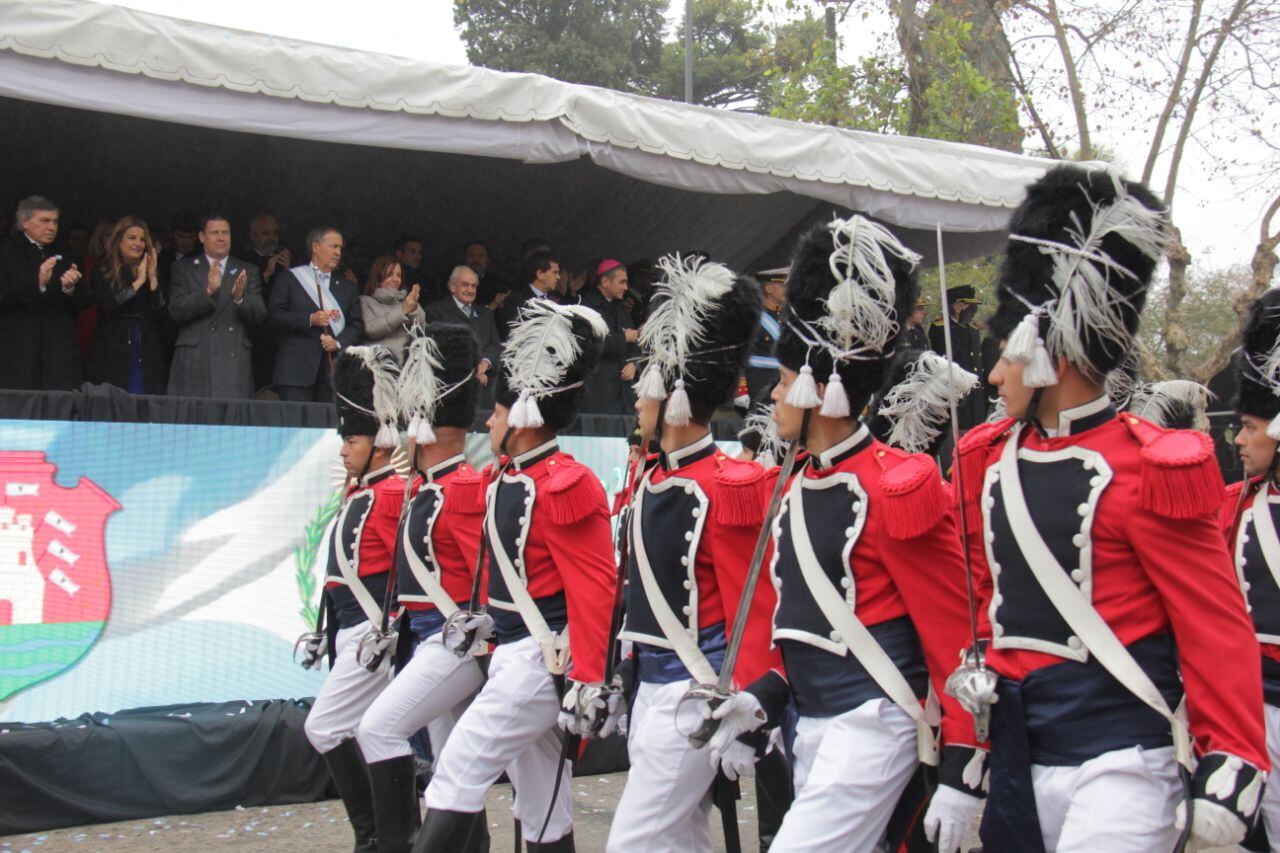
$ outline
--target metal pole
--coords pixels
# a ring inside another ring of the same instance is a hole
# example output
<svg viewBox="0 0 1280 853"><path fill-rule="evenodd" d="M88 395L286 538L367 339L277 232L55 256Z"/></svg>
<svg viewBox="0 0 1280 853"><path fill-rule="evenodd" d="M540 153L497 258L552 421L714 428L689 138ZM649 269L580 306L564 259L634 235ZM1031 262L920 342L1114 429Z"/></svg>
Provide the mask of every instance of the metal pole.
<svg viewBox="0 0 1280 853"><path fill-rule="evenodd" d="M684 79L684 102L693 103L693 19L692 8L693 0L685 0L685 56Z"/></svg>

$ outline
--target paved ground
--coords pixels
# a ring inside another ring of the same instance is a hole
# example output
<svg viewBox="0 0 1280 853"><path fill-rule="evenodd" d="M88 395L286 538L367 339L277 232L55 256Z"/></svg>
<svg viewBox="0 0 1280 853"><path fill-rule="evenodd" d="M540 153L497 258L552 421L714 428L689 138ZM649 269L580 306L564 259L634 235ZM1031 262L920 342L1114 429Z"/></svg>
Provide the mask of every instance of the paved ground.
<svg viewBox="0 0 1280 853"><path fill-rule="evenodd" d="M353 843L343 807L338 800L310 804L249 809L93 825L34 834L0 837L0 853L49 853L105 851L109 853L154 853L176 851L279 851L283 853L349 853ZM603 852L608 829L625 778L623 774L574 778L576 847L583 853ZM511 790L507 784L492 789L487 804L493 852L512 850ZM757 849L753 785L746 784L739 805L739 827L745 852ZM718 812L713 812L713 830L718 850L724 850Z"/></svg>

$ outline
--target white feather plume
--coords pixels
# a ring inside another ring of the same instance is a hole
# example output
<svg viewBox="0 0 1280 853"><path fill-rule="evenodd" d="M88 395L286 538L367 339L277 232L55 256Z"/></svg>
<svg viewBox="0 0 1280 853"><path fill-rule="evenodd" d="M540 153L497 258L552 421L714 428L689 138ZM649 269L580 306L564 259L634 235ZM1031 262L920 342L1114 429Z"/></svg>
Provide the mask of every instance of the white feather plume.
<svg viewBox="0 0 1280 853"><path fill-rule="evenodd" d="M1073 215L1068 231L1073 245L1056 248L1041 244L1041 251L1051 256L1053 267L1052 280L1059 297L1047 308L1051 322L1047 342L1050 352L1064 356L1073 364L1088 365L1086 336L1099 339L1121 349L1129 347L1131 336L1124 325L1122 309L1128 304L1127 298L1111 289L1108 284L1112 276L1135 277L1132 272L1122 267L1102 250L1102 240L1113 234L1125 240L1153 261L1160 259L1167 239L1166 210L1150 209L1129 193L1118 176L1112 174L1116 195L1111 203L1091 203L1092 211L1088 229Z"/></svg>
<svg viewBox="0 0 1280 853"><path fill-rule="evenodd" d="M1207 387L1189 380L1176 379L1140 385L1131 397L1128 411L1159 426L1169 427L1181 406L1192 410L1192 428L1207 431L1208 425L1206 410L1213 396Z"/></svg>
<svg viewBox="0 0 1280 853"><path fill-rule="evenodd" d="M608 326L596 311L580 305L559 306L548 299L530 299L521 308L519 320L503 348L502 359L504 368L510 377L512 389L536 396L556 389L563 384L566 374L582 353L581 346L574 334L572 321L575 316L587 322L596 340L602 340L608 333Z"/></svg>
<svg viewBox="0 0 1280 853"><path fill-rule="evenodd" d="M834 249L829 258L829 267L837 282L826 301L826 314L817 322L837 349L848 352L861 344L881 351L897 332L898 323L893 314L896 285L889 261L889 255L908 261L913 267L921 257L908 249L885 227L858 215L845 219L836 219L830 225Z"/></svg>
<svg viewBox="0 0 1280 853"><path fill-rule="evenodd" d="M435 412L444 383L440 375L443 368L443 361L435 340L423 334L415 334L411 339L400 375L398 385L401 418L408 423L417 419L424 419L429 423L433 422Z"/></svg>
<svg viewBox="0 0 1280 853"><path fill-rule="evenodd" d="M380 426L376 444L380 447L392 447L399 443L398 417L399 409L397 384L399 367L392 353L381 345L347 347L345 351L349 356L359 358L373 377L373 413Z"/></svg>
<svg viewBox="0 0 1280 853"><path fill-rule="evenodd" d="M932 352L924 352L908 368L904 379L884 394L878 414L886 419L891 425L887 443L908 452L924 452L941 433L949 417L950 406L960 400L978 386L978 377Z"/></svg>
<svg viewBox="0 0 1280 853"><path fill-rule="evenodd" d="M1142 385L1123 365L1111 371L1105 377L1104 388L1105 394L1118 409L1127 410L1135 394Z"/></svg>
<svg viewBox="0 0 1280 853"><path fill-rule="evenodd" d="M994 423L1007 418L1007 407L1004 398L998 396L990 401L991 407L990 411L986 419L985 423Z"/></svg>
<svg viewBox="0 0 1280 853"><path fill-rule="evenodd" d="M777 424L774 418L775 404L770 404L752 410L744 420L742 429L738 432L739 440L745 433L756 432L760 438L755 460L766 468L776 467L778 463L784 456L783 443L777 432Z"/></svg>
<svg viewBox="0 0 1280 853"><path fill-rule="evenodd" d="M722 264L705 261L699 257L683 258L677 254L663 257L656 264L663 274L653 293L652 301L656 306L640 332L639 343L649 359L650 369L656 364L665 385L671 383L681 372L684 365L706 340L706 325L714 303L733 288L734 273Z"/></svg>

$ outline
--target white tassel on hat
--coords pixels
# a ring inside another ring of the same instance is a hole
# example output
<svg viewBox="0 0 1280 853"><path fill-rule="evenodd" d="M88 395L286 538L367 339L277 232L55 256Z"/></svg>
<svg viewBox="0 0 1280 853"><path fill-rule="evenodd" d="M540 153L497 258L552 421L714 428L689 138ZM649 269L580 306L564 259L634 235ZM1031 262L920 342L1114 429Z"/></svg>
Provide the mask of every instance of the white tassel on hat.
<svg viewBox="0 0 1280 853"><path fill-rule="evenodd" d="M436 443L437 438L430 420L423 418L419 423L416 430L411 433L414 437L416 445L423 446Z"/></svg>
<svg viewBox="0 0 1280 853"><path fill-rule="evenodd" d="M1043 341L1037 341L1032 361L1024 367L1022 381L1026 387L1035 388L1049 387L1057 384L1058 379L1052 359Z"/></svg>
<svg viewBox="0 0 1280 853"><path fill-rule="evenodd" d="M838 372L833 371L828 380L822 400L819 415L831 418L846 418L850 416L848 397L844 390L842 380Z"/></svg>
<svg viewBox="0 0 1280 853"><path fill-rule="evenodd" d="M655 360L651 360L641 376L635 387L635 391L639 399L650 400L666 400L667 394L660 364Z"/></svg>
<svg viewBox="0 0 1280 853"><path fill-rule="evenodd" d="M399 446L400 442L400 435L398 430L394 421L384 421L381 425L375 437L375 447L386 449L393 449Z"/></svg>
<svg viewBox="0 0 1280 853"><path fill-rule="evenodd" d="M1277 414L1270 422L1266 430L1266 435L1273 440L1280 441L1280 414Z"/></svg>
<svg viewBox="0 0 1280 853"><path fill-rule="evenodd" d="M523 390L510 410L508 417L508 425L513 428L538 428L545 424L536 399L528 390Z"/></svg>
<svg viewBox="0 0 1280 853"><path fill-rule="evenodd" d="M681 377L675 381L675 386L668 400L664 419L666 423L672 426L687 426L692 416L689 397L685 387L685 382Z"/></svg>
<svg viewBox="0 0 1280 853"><path fill-rule="evenodd" d="M818 395L812 369L808 363L802 366L798 376L788 391L785 401L788 405L798 408L805 409L819 408L823 401Z"/></svg>
<svg viewBox="0 0 1280 853"><path fill-rule="evenodd" d="M1008 339L1002 354L1007 359L1023 364L1028 364L1034 358L1037 342L1041 342L1039 330L1041 311L1033 310L1028 312L1018 324Z"/></svg>

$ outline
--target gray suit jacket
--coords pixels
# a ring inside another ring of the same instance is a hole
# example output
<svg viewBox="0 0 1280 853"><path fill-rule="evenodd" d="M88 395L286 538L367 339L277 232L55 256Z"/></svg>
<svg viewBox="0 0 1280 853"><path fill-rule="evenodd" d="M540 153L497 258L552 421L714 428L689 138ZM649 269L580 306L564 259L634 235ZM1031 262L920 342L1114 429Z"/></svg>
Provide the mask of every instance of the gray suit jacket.
<svg viewBox="0 0 1280 853"><path fill-rule="evenodd" d="M178 329L168 386L168 395L209 397L225 399L252 398L254 394L249 327L263 322L267 314L259 272L255 265L229 256L224 264L220 288L212 299L207 292L208 262L203 254L174 263L170 274L169 312ZM236 277L242 269L246 274L246 288L240 305L232 300L232 291Z"/></svg>

